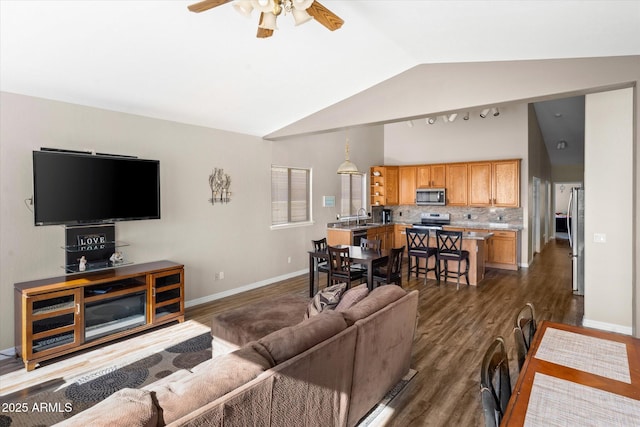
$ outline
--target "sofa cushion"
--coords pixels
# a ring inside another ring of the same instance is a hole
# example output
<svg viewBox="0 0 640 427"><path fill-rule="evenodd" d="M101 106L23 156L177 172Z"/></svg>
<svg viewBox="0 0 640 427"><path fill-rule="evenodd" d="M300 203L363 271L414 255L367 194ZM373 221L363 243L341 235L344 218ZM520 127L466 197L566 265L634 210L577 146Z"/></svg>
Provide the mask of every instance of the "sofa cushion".
<svg viewBox="0 0 640 427"><path fill-rule="evenodd" d="M272 361L265 359L263 350L255 342L250 344L235 351L204 362L197 366L191 375L177 378L175 381L165 382L157 386L153 384L147 387L154 392L155 398L160 410L159 416L162 423L169 423L212 401L251 380L273 366Z"/></svg>
<svg viewBox="0 0 640 427"><path fill-rule="evenodd" d="M214 340L217 339L240 346L259 339L279 329L299 323L303 319L309 298L301 295L281 294L217 314L213 317L211 333Z"/></svg>
<svg viewBox="0 0 640 427"><path fill-rule="evenodd" d="M369 294L369 290L366 283L363 283L346 291L343 295L335 309L337 311L344 311L348 309L363 299Z"/></svg>
<svg viewBox="0 0 640 427"><path fill-rule="evenodd" d="M329 310L305 320L298 324L280 330L272 333L258 341L270 354L277 365L309 349L319 343L346 329L347 325L341 313L339 313Z"/></svg>
<svg viewBox="0 0 640 427"><path fill-rule="evenodd" d="M64 421L55 425L70 427L102 426L107 427L115 426L148 427L154 427L158 425L158 410L153 401L151 393L147 390L124 388L114 393L106 399Z"/></svg>
<svg viewBox="0 0 640 427"><path fill-rule="evenodd" d="M344 294L347 287L347 283L341 283L329 286L322 290L316 293L309 303L304 318L306 319L329 309L334 309L339 303L343 294Z"/></svg>
<svg viewBox="0 0 640 427"><path fill-rule="evenodd" d="M394 285L384 285L376 288L369 292L368 296L350 308L342 312L346 322L349 326L353 325L356 321L367 317L391 303L401 298L407 294L405 290L398 286Z"/></svg>

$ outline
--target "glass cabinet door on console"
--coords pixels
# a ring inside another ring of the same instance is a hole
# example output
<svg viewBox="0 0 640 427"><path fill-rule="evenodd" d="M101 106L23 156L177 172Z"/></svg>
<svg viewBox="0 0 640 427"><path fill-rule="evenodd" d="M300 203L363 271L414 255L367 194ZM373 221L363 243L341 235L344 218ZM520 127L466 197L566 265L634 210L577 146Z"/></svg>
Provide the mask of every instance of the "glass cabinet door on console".
<svg viewBox="0 0 640 427"><path fill-rule="evenodd" d="M151 296L150 323L154 323L160 319L164 320L170 318L180 316L184 314L184 301L183 294L184 290L183 283L183 269L154 274L150 276L152 293Z"/></svg>
<svg viewBox="0 0 640 427"><path fill-rule="evenodd" d="M84 287L84 340L87 342L145 325L147 321L146 308L147 296L146 275L141 275L122 280Z"/></svg>
<svg viewBox="0 0 640 427"><path fill-rule="evenodd" d="M24 312L31 313L22 336L22 350L26 353L28 358L43 356L80 345L82 341L82 307L79 289L70 289L22 298L22 303L25 308Z"/></svg>

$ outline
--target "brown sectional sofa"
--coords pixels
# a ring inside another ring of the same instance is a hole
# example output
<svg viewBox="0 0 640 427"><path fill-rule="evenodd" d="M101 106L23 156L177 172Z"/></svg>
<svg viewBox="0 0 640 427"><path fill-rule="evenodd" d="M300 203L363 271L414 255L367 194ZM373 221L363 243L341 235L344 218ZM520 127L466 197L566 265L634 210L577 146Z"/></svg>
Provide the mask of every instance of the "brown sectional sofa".
<svg viewBox="0 0 640 427"><path fill-rule="evenodd" d="M394 284L375 288L365 299L343 312L328 310L291 326L284 327L228 353L202 363L191 370L181 370L140 390L123 389L103 401L60 424L71 426L103 425L107 426L205 426L263 426L354 426L409 370L417 313L418 291L407 292Z"/></svg>

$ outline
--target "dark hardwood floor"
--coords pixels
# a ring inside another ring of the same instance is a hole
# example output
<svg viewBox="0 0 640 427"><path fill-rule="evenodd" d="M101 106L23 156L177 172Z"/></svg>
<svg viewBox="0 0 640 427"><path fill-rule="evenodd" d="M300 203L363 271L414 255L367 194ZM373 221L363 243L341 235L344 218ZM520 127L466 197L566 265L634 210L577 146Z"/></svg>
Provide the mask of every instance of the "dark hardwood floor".
<svg viewBox="0 0 640 427"><path fill-rule="evenodd" d="M435 280L429 280L425 287L422 278L402 282L405 289L419 289L419 319L413 348L412 367L419 372L395 402L395 412L388 426L483 426L484 422L479 393L479 376L481 360L487 347L496 336L504 336L508 347L513 387L518 374L513 337L513 319L520 308L528 301L534 304L538 321L544 319L576 325L580 325L583 314L583 297L573 296L571 289L571 267L568 240L550 241L529 268L513 271L490 269L479 287L463 286L456 292L455 282L437 286ZM307 275L189 309L186 318L196 318L205 324L213 313L282 292L307 293Z"/></svg>
<svg viewBox="0 0 640 427"><path fill-rule="evenodd" d="M513 386L518 375L512 331L514 315L527 302L532 302L536 310L536 318L580 325L583 314L583 298L574 296L571 291L571 268L568 242L564 240L550 242L529 268L516 271L489 269L480 286L461 286L458 292L454 283L436 285L436 280L428 280L426 287L422 279L403 280L403 288L419 290L419 316L412 357L412 368L417 370L417 374L394 403L395 410L388 426L483 426L484 422L479 393L479 374L481 361L487 347L496 336L504 336L508 347ZM187 309L185 318L209 326L212 314L285 292L308 295L308 276L303 275L288 280ZM21 368L21 363L14 361L8 366L4 362L6 371ZM327 279L323 276L323 285Z"/></svg>

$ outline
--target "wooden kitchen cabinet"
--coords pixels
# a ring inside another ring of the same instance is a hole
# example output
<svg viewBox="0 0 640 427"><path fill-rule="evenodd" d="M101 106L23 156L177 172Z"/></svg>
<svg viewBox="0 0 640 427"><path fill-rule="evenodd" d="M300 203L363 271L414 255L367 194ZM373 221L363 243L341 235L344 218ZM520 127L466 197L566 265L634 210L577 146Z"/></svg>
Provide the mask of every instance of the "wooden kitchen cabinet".
<svg viewBox="0 0 640 427"><path fill-rule="evenodd" d="M371 205L383 205L381 206L397 205L399 201L398 180L398 166L373 166L370 170L370 201Z"/></svg>
<svg viewBox="0 0 640 427"><path fill-rule="evenodd" d="M398 248L404 246L405 246L405 254L407 251L406 229L411 227L410 225L402 224L396 224L394 227L394 247Z"/></svg>
<svg viewBox="0 0 640 427"><path fill-rule="evenodd" d="M518 269L517 259L518 249L517 231L505 230L504 231L490 230L494 235L489 241L487 261L487 266L490 267L514 270Z"/></svg>
<svg viewBox="0 0 640 427"><path fill-rule="evenodd" d="M467 163L453 163L451 164L446 164L446 192L447 204L453 206L466 206L468 203L467 187L468 175Z"/></svg>
<svg viewBox="0 0 640 427"><path fill-rule="evenodd" d="M422 165L417 167L416 176L416 188L446 188L446 168L444 164L437 164L435 165Z"/></svg>
<svg viewBox="0 0 640 427"><path fill-rule="evenodd" d="M394 228L393 225L386 226L374 227L367 230L367 239L381 240L381 249L391 249L394 243L393 232Z"/></svg>
<svg viewBox="0 0 640 427"><path fill-rule="evenodd" d="M506 161L483 162L474 162L468 164L469 181L469 206L485 207L489 206L504 207L519 207L520 181L520 160L504 160Z"/></svg>
<svg viewBox="0 0 640 427"><path fill-rule="evenodd" d="M413 205L417 202L415 200L416 194L416 183L417 185L416 176L417 168L414 166L399 166L399 205Z"/></svg>

